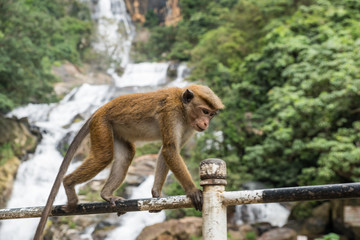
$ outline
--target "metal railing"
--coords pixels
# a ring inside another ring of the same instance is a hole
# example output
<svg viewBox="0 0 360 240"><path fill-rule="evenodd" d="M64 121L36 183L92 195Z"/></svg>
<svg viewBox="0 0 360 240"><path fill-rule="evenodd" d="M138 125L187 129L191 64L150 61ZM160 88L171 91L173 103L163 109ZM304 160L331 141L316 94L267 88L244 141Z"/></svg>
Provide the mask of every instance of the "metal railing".
<svg viewBox="0 0 360 240"><path fill-rule="evenodd" d="M201 186L203 186L203 210L202 214L203 222L203 227L202 231L204 240L227 240L227 225L226 210L227 206L232 205L259 203L286 202L297 201L320 200L347 198L356 198L360 197L360 183L339 184L298 187L281 188L258 190L235 191L229 192L225 192L226 178L226 165L224 161L219 159L208 159L200 162L200 170ZM102 202L79 204L75 210L69 213L62 210L63 205L54 206L49 216L63 216L76 215L95 214L116 212L119 214L132 211L144 211L183 208L191 208L192 206L190 199L183 195L177 196L158 198L138 199L118 201L114 207L106 202ZM7 219L40 217L44 207L25 207L27 208L0 209L0 220Z"/></svg>

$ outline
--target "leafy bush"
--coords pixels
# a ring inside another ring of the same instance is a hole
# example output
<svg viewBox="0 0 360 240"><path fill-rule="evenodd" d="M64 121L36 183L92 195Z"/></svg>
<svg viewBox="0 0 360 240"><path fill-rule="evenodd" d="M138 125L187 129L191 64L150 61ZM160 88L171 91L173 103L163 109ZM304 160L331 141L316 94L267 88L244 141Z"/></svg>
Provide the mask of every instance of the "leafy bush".
<svg viewBox="0 0 360 240"><path fill-rule="evenodd" d="M0 112L6 112L15 106L29 102L36 102L49 101L54 99L52 92L52 83L57 80L51 73L51 67L54 62L61 60L68 60L75 63L80 63L81 55L82 51L87 47L88 39L91 33L91 26L90 15L82 14L83 20L77 19L73 10L75 5L78 11L76 14L88 12L87 8L74 0L65 2L58 0L22 0L18 1L6 0L0 3Z"/></svg>
<svg viewBox="0 0 360 240"><path fill-rule="evenodd" d="M0 166L4 165L7 161L15 156L10 143L6 143L0 146Z"/></svg>
<svg viewBox="0 0 360 240"><path fill-rule="evenodd" d="M320 238L316 238L315 240L340 240L340 236L334 233L329 233L331 234L328 234Z"/></svg>
<svg viewBox="0 0 360 240"><path fill-rule="evenodd" d="M269 186L286 186L340 182L360 181L360 112L358 104L360 100L360 51L360 13L360 4L351 0L315 0L289 1L221 0L209 2L200 0L181 1L183 20L169 32L167 28L157 27L151 31L151 40L146 44L152 54L163 59L188 60L193 68L190 79L209 85L218 94L223 98L226 108L215 120L211 129L221 129L224 141L216 147L208 147L208 139L213 138L211 131L199 138L191 156L192 165L198 167L198 161L211 156L222 158L227 161L229 189L238 189L243 181L254 180L262 181Z"/></svg>

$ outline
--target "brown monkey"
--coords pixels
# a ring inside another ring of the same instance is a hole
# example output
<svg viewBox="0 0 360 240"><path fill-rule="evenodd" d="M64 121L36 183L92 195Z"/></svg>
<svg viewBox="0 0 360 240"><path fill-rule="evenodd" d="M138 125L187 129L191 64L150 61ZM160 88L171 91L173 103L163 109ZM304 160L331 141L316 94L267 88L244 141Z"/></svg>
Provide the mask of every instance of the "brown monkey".
<svg viewBox="0 0 360 240"><path fill-rule="evenodd" d="M191 85L183 89L179 88L169 88L147 93L140 93L121 96L109 102L97 110L83 126L71 144L62 164L44 210L35 235L35 240L40 238L45 224L62 179L78 146L86 135L90 133L91 148L89 156L75 171L64 178L63 183L68 199L66 210L70 211L76 207L78 200L74 186L90 180L114 160L110 174L101 192L101 197L112 205L121 198L112 194L122 183L135 153L135 141L146 141L163 140L156 166L154 184L152 190L152 197L159 197L166 177L170 169L183 187L187 196L192 200L194 207L198 210L202 210L202 191L196 187L180 154L180 149L196 130L201 132L207 129L210 121L224 106L219 98L208 87L200 85Z"/></svg>

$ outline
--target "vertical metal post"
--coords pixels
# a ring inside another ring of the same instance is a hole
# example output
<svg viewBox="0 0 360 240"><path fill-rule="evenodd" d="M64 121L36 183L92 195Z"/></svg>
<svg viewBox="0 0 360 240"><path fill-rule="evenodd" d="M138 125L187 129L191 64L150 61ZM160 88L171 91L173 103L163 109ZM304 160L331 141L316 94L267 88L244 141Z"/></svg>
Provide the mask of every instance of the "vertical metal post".
<svg viewBox="0 0 360 240"><path fill-rule="evenodd" d="M220 159L205 159L200 164L200 176L201 180L200 185L203 186L203 208L202 213L203 223L202 232L204 240L227 240L227 224L226 207L223 203L222 194L225 190L226 180L226 165L224 161Z"/></svg>

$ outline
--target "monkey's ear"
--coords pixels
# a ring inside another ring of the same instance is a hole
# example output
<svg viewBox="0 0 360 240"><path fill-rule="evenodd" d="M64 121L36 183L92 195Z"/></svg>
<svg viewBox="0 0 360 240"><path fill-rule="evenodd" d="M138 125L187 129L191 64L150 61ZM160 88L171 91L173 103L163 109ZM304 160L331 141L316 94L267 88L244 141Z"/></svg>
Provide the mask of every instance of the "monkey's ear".
<svg viewBox="0 0 360 240"><path fill-rule="evenodd" d="M194 98L194 94L191 90L187 89L186 89L183 94L182 97L182 99L183 103L187 104L191 102L190 101Z"/></svg>

